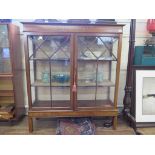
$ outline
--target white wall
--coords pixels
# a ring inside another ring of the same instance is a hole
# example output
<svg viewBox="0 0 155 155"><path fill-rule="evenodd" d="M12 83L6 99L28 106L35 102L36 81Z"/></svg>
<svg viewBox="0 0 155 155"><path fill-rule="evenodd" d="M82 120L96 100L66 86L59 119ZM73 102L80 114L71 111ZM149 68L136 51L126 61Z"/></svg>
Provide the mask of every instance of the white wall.
<svg viewBox="0 0 155 155"><path fill-rule="evenodd" d="M126 72L128 57L129 39L130 23L130 19L116 19L117 23L121 24L125 24L124 29L123 27L123 32L122 49L121 63L120 80L119 88L118 103L118 107L122 107L123 106L124 90L126 79ZM151 35L147 32L146 28L146 24L147 20L145 19L136 20L136 32L135 45L143 45L145 40L149 38ZM22 28L22 24L21 24L17 21L13 21L15 24L20 26L21 36L21 43L23 58L24 72L25 70L25 65L24 50L23 37ZM26 75L24 75L24 79L25 93L25 102L26 108L28 105L27 95L26 86Z"/></svg>

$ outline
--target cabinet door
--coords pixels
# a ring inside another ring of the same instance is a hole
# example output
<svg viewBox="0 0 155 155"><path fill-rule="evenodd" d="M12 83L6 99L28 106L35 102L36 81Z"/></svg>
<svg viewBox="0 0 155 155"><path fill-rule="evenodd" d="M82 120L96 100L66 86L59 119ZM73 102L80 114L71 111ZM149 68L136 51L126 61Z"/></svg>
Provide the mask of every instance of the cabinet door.
<svg viewBox="0 0 155 155"><path fill-rule="evenodd" d="M10 60L11 62L10 55L9 43L8 36L8 26L6 25L0 25L0 74L6 73L8 74L12 72L11 69L12 71L11 67L11 63Z"/></svg>
<svg viewBox="0 0 155 155"><path fill-rule="evenodd" d="M102 34L79 34L81 35L77 35L76 40L77 47L76 48L76 52L77 58L76 62L77 78L77 95L76 104L77 108L113 108L114 106L115 83L116 75L117 56L118 46L118 38L119 37L110 35Z"/></svg>
<svg viewBox="0 0 155 155"><path fill-rule="evenodd" d="M71 36L69 35L29 35L28 38L29 55L30 69L31 83L32 103L33 107L46 107L56 109L61 109L59 108L66 109L71 109L72 105L71 104L72 97L70 89L70 86L72 82L71 77L71 69L72 63L71 54L72 56L71 49Z"/></svg>

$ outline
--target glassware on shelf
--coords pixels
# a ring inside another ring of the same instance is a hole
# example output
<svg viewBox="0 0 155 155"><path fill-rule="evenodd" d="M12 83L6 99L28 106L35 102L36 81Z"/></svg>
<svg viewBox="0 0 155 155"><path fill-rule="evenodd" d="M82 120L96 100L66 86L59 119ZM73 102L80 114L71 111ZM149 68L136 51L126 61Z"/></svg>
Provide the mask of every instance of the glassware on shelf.
<svg viewBox="0 0 155 155"><path fill-rule="evenodd" d="M52 76L52 80L55 82L62 83L69 82L70 78L71 77L67 74L61 73L57 73L59 74L56 74Z"/></svg>
<svg viewBox="0 0 155 155"><path fill-rule="evenodd" d="M78 75L79 79L78 82L79 80L79 84L82 83L82 84L85 83L85 84L94 83L94 77L95 73L90 73L88 72L84 74L81 72L80 71Z"/></svg>
<svg viewBox="0 0 155 155"><path fill-rule="evenodd" d="M97 82L100 82L98 83L103 82L103 73L98 73L97 76Z"/></svg>
<svg viewBox="0 0 155 155"><path fill-rule="evenodd" d="M49 83L50 81L50 76L48 72L42 72L42 82L45 83Z"/></svg>

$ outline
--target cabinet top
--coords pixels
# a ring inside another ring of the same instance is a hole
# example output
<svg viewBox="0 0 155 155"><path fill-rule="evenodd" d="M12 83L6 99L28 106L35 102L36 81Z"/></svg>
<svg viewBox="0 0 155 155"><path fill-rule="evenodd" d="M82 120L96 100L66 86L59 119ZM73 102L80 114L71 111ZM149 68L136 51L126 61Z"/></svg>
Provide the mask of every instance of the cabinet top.
<svg viewBox="0 0 155 155"><path fill-rule="evenodd" d="M20 22L24 25L25 24L40 25L67 25L65 26L72 25L77 25L75 26L79 25L84 26L84 25L91 26L95 26L93 25L98 26L108 26L106 25L111 26L123 26L126 24L121 24L109 23L111 22L102 24L100 23L49 23L43 22L45 23L31 22Z"/></svg>
<svg viewBox="0 0 155 155"><path fill-rule="evenodd" d="M67 33L65 32L72 33L91 33L95 32L98 33L104 33L102 32L109 33L123 33L123 28L124 24L82 24L64 23L42 23L26 22L22 22L23 26L23 32L39 32L43 33L50 32L58 32Z"/></svg>

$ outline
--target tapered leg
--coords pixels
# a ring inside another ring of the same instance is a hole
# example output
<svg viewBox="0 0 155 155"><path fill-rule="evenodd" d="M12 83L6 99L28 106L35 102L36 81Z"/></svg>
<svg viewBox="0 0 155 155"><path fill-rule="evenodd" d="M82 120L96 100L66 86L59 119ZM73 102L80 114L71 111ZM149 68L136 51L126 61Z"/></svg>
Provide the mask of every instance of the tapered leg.
<svg viewBox="0 0 155 155"><path fill-rule="evenodd" d="M116 130L117 126L117 116L114 116L113 119L113 129Z"/></svg>
<svg viewBox="0 0 155 155"><path fill-rule="evenodd" d="M29 130L29 133L32 133L33 131L33 118L32 117L28 117Z"/></svg>

